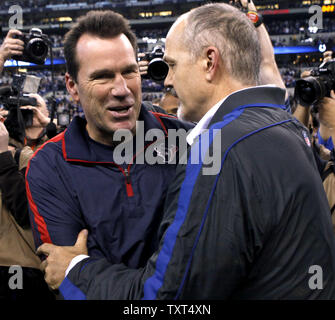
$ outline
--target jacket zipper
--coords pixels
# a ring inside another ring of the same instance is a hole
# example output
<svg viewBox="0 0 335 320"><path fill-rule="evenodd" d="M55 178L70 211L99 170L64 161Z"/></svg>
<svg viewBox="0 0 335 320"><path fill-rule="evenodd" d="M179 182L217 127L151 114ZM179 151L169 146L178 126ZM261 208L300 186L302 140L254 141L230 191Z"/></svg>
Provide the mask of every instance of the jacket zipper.
<svg viewBox="0 0 335 320"><path fill-rule="evenodd" d="M131 184L130 175L130 171L132 164L133 163L129 164L127 169L123 169L120 167L118 168L120 168L124 174L126 178L126 189L128 197L133 197L134 195L133 189ZM143 150L134 156L132 160L134 164L135 160L139 153L144 152L150 145L154 143L154 141L145 146Z"/></svg>
<svg viewBox="0 0 335 320"><path fill-rule="evenodd" d="M130 169L132 165L133 164L129 164L128 167L129 168L124 169L121 167L117 165L116 166L121 170L124 175L126 179L126 190L128 197L133 197L134 195L133 187L132 186L130 176ZM150 145L155 142L150 142L152 143L147 144L144 148L140 153L145 151ZM136 154L133 158L133 163L138 154Z"/></svg>
<svg viewBox="0 0 335 320"><path fill-rule="evenodd" d="M123 171L126 178L126 189L128 197L133 197L134 195L133 189L131 183L130 177L128 169L124 169Z"/></svg>

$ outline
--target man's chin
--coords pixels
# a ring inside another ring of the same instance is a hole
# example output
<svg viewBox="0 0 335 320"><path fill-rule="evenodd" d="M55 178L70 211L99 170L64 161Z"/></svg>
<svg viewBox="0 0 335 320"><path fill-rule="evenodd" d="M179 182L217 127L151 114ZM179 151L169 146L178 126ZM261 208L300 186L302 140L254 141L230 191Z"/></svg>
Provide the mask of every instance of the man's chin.
<svg viewBox="0 0 335 320"><path fill-rule="evenodd" d="M112 130L115 134L117 132L122 133L131 132L129 133L134 134L135 130L135 124L127 122L123 123L120 123L116 125L113 126Z"/></svg>
<svg viewBox="0 0 335 320"><path fill-rule="evenodd" d="M184 106L179 106L177 111L177 115L178 119L185 121L193 122L197 122L200 120L195 112L191 112Z"/></svg>

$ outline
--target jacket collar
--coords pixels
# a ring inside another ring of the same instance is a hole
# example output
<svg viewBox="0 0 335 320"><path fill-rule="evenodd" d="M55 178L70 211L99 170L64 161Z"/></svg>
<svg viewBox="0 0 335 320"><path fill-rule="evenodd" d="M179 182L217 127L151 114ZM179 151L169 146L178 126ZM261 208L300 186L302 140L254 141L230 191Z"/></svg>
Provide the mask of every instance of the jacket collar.
<svg viewBox="0 0 335 320"><path fill-rule="evenodd" d="M77 116L76 115L71 122L65 133L62 141L62 145L63 155L66 161L84 162L91 163L103 162L105 163L108 162L102 159L98 159L96 154L92 149L89 142L86 127L87 122L85 118ZM153 114L150 112L142 105L138 121L144 121L144 128L145 132L151 129L157 128L161 128L161 125Z"/></svg>
<svg viewBox="0 0 335 320"><path fill-rule="evenodd" d="M258 86L256 87L249 88L230 94L223 102L213 117L208 126L208 128L215 123L222 121L223 117L231 112L235 109L239 107L251 105L259 106L270 105L283 106L285 103L285 90L278 87L266 86Z"/></svg>

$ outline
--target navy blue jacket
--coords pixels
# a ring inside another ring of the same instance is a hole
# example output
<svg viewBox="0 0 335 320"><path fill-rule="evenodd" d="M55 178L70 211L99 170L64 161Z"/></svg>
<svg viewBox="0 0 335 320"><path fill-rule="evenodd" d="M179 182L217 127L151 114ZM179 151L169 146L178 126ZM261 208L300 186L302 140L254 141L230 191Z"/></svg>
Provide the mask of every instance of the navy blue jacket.
<svg viewBox="0 0 335 320"><path fill-rule="evenodd" d="M113 156L114 149L96 142L89 138L86 129L86 120L77 116L71 123L67 130L46 143L35 153L28 166L26 177L27 194L29 201L31 221L36 247L45 242L60 245L73 245L79 232L84 228L89 230L88 244L88 251L91 256L100 257L106 257L108 261L115 263L123 263L131 267L137 267L143 265L157 247L156 232L162 217L163 207L167 189L175 174L176 164L136 164L136 157L134 164L116 165ZM151 129L161 129L165 137L169 129L177 129L184 128L187 132L193 125L180 121L172 116L149 111L142 105L139 120L144 120L144 129L146 133ZM152 142L144 143L144 148L138 152L137 157L144 152Z"/></svg>

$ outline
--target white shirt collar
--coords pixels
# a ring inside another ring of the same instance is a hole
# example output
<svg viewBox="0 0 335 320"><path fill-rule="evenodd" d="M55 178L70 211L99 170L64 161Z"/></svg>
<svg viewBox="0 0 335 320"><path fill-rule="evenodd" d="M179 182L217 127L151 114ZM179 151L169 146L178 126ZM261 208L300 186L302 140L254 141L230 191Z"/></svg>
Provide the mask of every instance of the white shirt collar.
<svg viewBox="0 0 335 320"><path fill-rule="evenodd" d="M249 87L239 90L238 90L230 94L222 99L211 108L209 110L201 119L189 134L187 135L186 140L189 145L192 145L195 139L207 129L209 124L213 117L216 112L226 99L230 96L238 92L239 92L250 89L256 87ZM257 86L257 88L260 87L274 87L276 86L271 84L269 85Z"/></svg>

